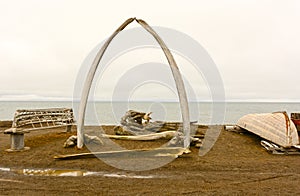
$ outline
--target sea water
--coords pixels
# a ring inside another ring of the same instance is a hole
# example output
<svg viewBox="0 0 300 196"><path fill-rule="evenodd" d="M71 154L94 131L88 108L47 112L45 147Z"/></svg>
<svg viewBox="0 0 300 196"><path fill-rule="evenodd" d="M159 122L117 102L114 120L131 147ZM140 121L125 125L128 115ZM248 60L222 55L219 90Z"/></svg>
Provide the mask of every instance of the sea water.
<svg viewBox="0 0 300 196"><path fill-rule="evenodd" d="M235 124L241 116L251 113L267 113L279 111L287 111L289 114L293 112L300 112L300 103L290 102L286 103L280 102L281 103L269 102L226 102L222 103L198 102L189 103L190 115L191 121L196 121L201 124L205 124L209 125L216 124ZM119 124L121 118L125 113L129 109L145 112L154 112L151 114L152 120L165 121L181 121L181 115L179 103L173 102L92 102L88 104L85 119L85 125L106 125ZM5 101L0 103L0 120L12 120L14 116L14 112L18 109L56 108L59 107L74 108L75 119L77 117L79 103L52 101L54 102L42 101L36 101L32 102L24 101Z"/></svg>

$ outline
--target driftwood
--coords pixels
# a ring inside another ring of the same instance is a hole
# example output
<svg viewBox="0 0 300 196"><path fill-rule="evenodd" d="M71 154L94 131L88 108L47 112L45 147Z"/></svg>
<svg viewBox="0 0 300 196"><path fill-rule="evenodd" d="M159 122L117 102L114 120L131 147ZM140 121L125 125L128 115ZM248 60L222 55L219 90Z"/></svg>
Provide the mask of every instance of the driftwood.
<svg viewBox="0 0 300 196"><path fill-rule="evenodd" d="M185 154L190 153L190 150L183 148L178 147L175 147L171 148L167 148L147 149L127 150L115 151L98 152L84 153L65 155L58 155L53 157L56 159L65 160L69 159L88 158L92 158L96 157L101 158L118 158L127 157L131 158L140 157L167 157L171 156L176 158L181 155Z"/></svg>
<svg viewBox="0 0 300 196"><path fill-rule="evenodd" d="M171 147L179 146L183 146L184 136L180 130L182 130L182 124L175 122L164 122L160 121L150 122L151 117L150 116L152 112L149 113L139 112L132 110L128 110L125 114L121 119L121 124L124 126L118 126L114 128L115 133L116 135L101 134L99 137L95 136L90 136L84 133L84 142L89 143L93 142L94 143L102 144L101 138L105 138L123 140L148 141L162 139L170 140L166 146L173 146ZM78 136L70 136L64 144L64 147L68 147L76 145L78 140ZM201 139L198 137L203 137L201 136L189 138L193 145L199 147L201 144ZM198 126L192 126L196 128Z"/></svg>
<svg viewBox="0 0 300 196"><path fill-rule="evenodd" d="M153 123L149 123L149 122L151 118L150 116L152 112L148 113L140 112L132 110L130 110L125 113L125 115L121 118L120 125L121 123L123 129L119 129L119 128L115 130L115 133L119 135L143 135L148 134L152 132L157 132L152 130L154 126L158 127L162 125L155 125Z"/></svg>
<svg viewBox="0 0 300 196"><path fill-rule="evenodd" d="M84 142L87 143L92 143L100 145L104 144L103 143L101 139L101 138L105 138L121 140L140 141L148 141L157 140L161 139L170 140L170 141L167 146L176 146L182 143L179 142L183 140L180 138L184 135L183 134L176 131L167 131L165 132L148 134L146 135L138 135L134 136L122 135L115 135L103 134L98 137L99 136L92 136L85 134L84 135ZM63 146L64 148L71 147L77 145L77 136L74 135L69 137L66 141ZM194 145L199 148L202 141L200 140L205 136L201 135L197 135L193 137L191 137L191 145Z"/></svg>
<svg viewBox="0 0 300 196"><path fill-rule="evenodd" d="M224 128L226 131L234 132L242 134L243 133L248 132L244 129L243 129L240 127L236 125L225 125Z"/></svg>
<svg viewBox="0 0 300 196"><path fill-rule="evenodd" d="M144 141L148 141L160 139L166 139L170 140L171 139L175 136L176 132L174 131L170 131L168 132L158 133L154 134L142 135L134 136L130 136L122 135L124 136L117 135L113 135L103 134L99 137L103 138L116 139L121 140L125 140ZM98 137L96 136L92 136L85 134L84 135L84 142L87 143L93 143L101 145L103 144L102 140ZM71 147L77 145L77 136L73 135L66 140L66 141L63 146L64 148Z"/></svg>
<svg viewBox="0 0 300 196"><path fill-rule="evenodd" d="M125 114L121 119L120 123L121 125L114 128L115 134L120 135L141 135L160 132L171 131L179 131L183 132L183 124L179 122L168 122L158 121L150 122L151 116L150 118L150 114L153 112L148 113L140 112L132 110L128 110ZM190 122L191 126L193 130L193 132L197 129L197 125L194 125L195 122Z"/></svg>
<svg viewBox="0 0 300 196"><path fill-rule="evenodd" d="M126 140L143 141L148 141L162 139L170 140L170 141L167 146L177 146L183 143L179 143L184 140L182 140L183 134L179 132L175 131L167 131L165 132L155 133L144 135L129 136L127 135L112 135L102 134L101 137L105 138L122 140ZM202 142L200 138L202 138L205 136L201 135L197 135L195 136L190 138L191 144L197 147L200 147Z"/></svg>
<svg viewBox="0 0 300 196"><path fill-rule="evenodd" d="M182 123L178 122L168 122L158 121L150 122L151 117L150 116L152 112L148 113L140 112L132 110L128 110L125 114L120 120L121 126L115 126L114 131L117 136L111 136L113 135L106 136L114 139L135 140L149 140L160 139L164 138L167 139L171 139L167 146L173 146L184 145L185 138L184 136ZM189 136L188 140L195 146L200 147L201 145L201 139ZM191 126L193 130L193 135L198 127L198 126L193 123L192 121Z"/></svg>
<svg viewBox="0 0 300 196"><path fill-rule="evenodd" d="M128 110L130 111L127 111L125 115L121 118L121 124L123 125L127 125L129 123L136 123L140 125L141 125L145 122L144 121L147 123L149 122L151 118L150 116L152 112L148 113L139 112L132 110Z"/></svg>

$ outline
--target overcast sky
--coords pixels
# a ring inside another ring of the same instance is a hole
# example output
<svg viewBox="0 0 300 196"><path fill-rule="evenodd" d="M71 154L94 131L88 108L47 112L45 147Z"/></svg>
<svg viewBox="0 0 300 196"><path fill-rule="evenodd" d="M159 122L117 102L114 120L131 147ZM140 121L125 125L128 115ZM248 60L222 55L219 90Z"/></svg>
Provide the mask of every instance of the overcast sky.
<svg viewBox="0 0 300 196"><path fill-rule="evenodd" d="M143 1L138 0L114 1L96 1L30 0L0 0L0 100L34 100L38 99L61 100L72 99L75 80L82 63L91 50L99 43L109 36L124 21L131 16L143 19L151 25L171 28L184 33L193 38L205 48L216 64L223 81L227 100L300 101L300 1L296 0L244 0L176 1L161 0ZM139 89L136 94L137 98L141 98L149 92ZM109 97L109 92L103 92L103 98ZM162 97L168 97L170 92L166 92ZM195 86L205 85L191 82ZM196 95L201 98L201 91ZM130 26L137 27L137 23Z"/></svg>

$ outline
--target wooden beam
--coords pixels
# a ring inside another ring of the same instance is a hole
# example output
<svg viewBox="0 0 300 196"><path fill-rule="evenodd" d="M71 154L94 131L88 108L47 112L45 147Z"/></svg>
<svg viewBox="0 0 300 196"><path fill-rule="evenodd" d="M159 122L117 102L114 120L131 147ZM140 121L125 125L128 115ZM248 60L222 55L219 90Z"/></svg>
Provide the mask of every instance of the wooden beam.
<svg viewBox="0 0 300 196"><path fill-rule="evenodd" d="M82 153L76 154L62 155L58 155L54 156L54 159L65 160L71 159L88 158L96 158L94 157L103 158L112 158L133 157L159 157L170 156L177 157L184 154L190 153L190 150L189 150L185 148L174 147L172 148L167 148L147 149L128 150L112 151L98 152Z"/></svg>

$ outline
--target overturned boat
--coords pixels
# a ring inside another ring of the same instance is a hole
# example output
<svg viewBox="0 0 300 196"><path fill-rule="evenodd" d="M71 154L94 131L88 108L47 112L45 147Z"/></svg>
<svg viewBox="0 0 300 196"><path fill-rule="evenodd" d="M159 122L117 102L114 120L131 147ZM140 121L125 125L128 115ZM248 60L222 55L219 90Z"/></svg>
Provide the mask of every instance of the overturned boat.
<svg viewBox="0 0 300 196"><path fill-rule="evenodd" d="M293 122L289 118L287 112L275 112L273 113L250 114L244 116L238 120L237 125L242 128L259 136L284 148L290 148L299 145L299 138L296 127Z"/></svg>

